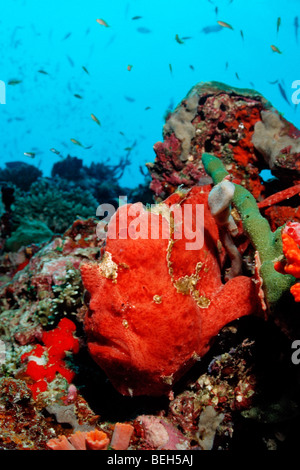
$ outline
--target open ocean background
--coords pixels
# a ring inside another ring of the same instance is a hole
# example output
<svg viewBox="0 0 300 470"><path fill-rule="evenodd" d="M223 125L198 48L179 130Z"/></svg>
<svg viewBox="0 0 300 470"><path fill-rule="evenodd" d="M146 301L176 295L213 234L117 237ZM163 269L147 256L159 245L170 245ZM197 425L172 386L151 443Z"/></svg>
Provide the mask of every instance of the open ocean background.
<svg viewBox="0 0 300 470"><path fill-rule="evenodd" d="M153 145L161 139L166 111L174 108L197 82L216 80L239 88L253 88L262 94L295 126L300 127L299 106L292 103L292 83L300 78L300 31L296 32L295 19L300 13L300 0L256 0L248 2L240 0L150 0L112 0L108 1L94 0L81 1L77 0L7 0L1 2L0 17L0 78L5 84L6 104L0 106L0 166L12 161L23 161L37 166L49 177L53 164L68 155L80 157L87 166L92 162L118 163L122 157L129 155L130 163L119 183L132 188L145 179L139 168L155 158ZM210 27L216 28L218 20L229 23L234 29L224 28L207 34L203 28ZM282 53L273 52L270 45L275 45ZM99 119L101 126L90 117L92 113ZM96 19L103 19L109 26L99 24ZM24 156L26 152L35 152L35 157ZM286 95L286 100L278 87L279 82ZM71 138L81 143L82 147L73 143ZM282 21L277 32L278 17ZM176 34L183 43L176 41Z"/></svg>

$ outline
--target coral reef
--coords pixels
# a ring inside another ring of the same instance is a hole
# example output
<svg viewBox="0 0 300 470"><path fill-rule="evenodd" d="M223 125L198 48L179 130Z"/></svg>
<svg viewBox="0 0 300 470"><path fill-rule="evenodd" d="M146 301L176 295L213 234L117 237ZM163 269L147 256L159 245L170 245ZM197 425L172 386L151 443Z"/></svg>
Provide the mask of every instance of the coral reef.
<svg viewBox="0 0 300 470"><path fill-rule="evenodd" d="M131 190L119 187L119 179L129 162L128 156L117 165L98 162L87 167L79 158L69 156L54 165L51 178L43 178L37 169L12 164L1 170L0 275L0 449L71 450L122 450L238 450L293 449L297 446L300 409L299 350L294 351L300 332L299 301L299 131L289 123L256 91L235 89L215 82L196 85L174 111L168 115L164 129L164 142L155 144L156 160L149 166L152 181ZM107 225L93 217L100 202L110 203L117 207L119 195L127 195L129 204L121 206ZM274 177L264 182L261 170L269 167ZM151 203L154 192L157 204L145 208L141 203Z"/></svg>
<svg viewBox="0 0 300 470"><path fill-rule="evenodd" d="M32 183L39 179L38 178L42 176L42 172L38 168L33 165L28 164L24 162L14 161L16 162L9 162L5 163L6 168L0 170L0 182L10 183L18 187L24 191L28 191Z"/></svg>
<svg viewBox="0 0 300 470"><path fill-rule="evenodd" d="M52 168L51 174L52 178L58 176L63 179L69 180L71 181L75 181L79 180L82 176L81 171L83 167L83 163L82 159L68 155L66 158L61 161L55 163Z"/></svg>
<svg viewBox="0 0 300 470"><path fill-rule="evenodd" d="M16 251L23 246L40 243L50 238L52 233L61 234L70 227L75 219L93 217L100 203L109 203L117 207L121 196L126 194L130 202L141 201L145 203L152 202L152 194L146 182L133 189L123 188L119 185L118 179L122 176L124 170L129 163L128 158L121 159L118 165L109 165L105 163L93 163L88 167L83 165L83 161L76 157L69 156L53 165L51 178L43 178L40 171L32 165L24 164L24 178L21 178L23 165L20 170L17 161L7 166L12 168L1 182L2 201L0 227L0 250Z"/></svg>
<svg viewBox="0 0 300 470"><path fill-rule="evenodd" d="M251 90L236 89L217 82L201 83L192 88L185 99L180 103L166 121L163 132L164 142L155 144L156 158L154 164L148 165L152 178L151 186L157 197L164 198L182 183L186 188L200 183L206 175L201 162L202 152L210 152L221 158L232 175L249 189L255 192L255 197L259 197L263 190L259 175L260 167L263 167L251 140L254 130L254 126L260 119L260 112L264 109L268 109L271 105L258 93Z"/></svg>
<svg viewBox="0 0 300 470"><path fill-rule="evenodd" d="M38 244L47 241L52 237L53 233L48 227L45 223L39 220L30 220L25 218L18 227L8 239L6 239L5 246L6 251L18 251L21 247L25 247L34 243Z"/></svg>
<svg viewBox="0 0 300 470"><path fill-rule="evenodd" d="M31 398L31 392L24 381L11 378L2 377L0 380L0 426L1 430L0 437L0 449L13 450L46 450L46 443L54 434L45 418L40 411L36 409L35 404Z"/></svg>
<svg viewBox="0 0 300 470"><path fill-rule="evenodd" d="M93 196L89 190L79 190L78 186L74 185L66 184L64 180L43 178L37 182L32 184L29 192L25 193L19 190L15 190L15 200L12 218L15 229L26 219L42 221L52 231L59 234L67 230L76 218L87 218L95 215L98 204L97 200Z"/></svg>

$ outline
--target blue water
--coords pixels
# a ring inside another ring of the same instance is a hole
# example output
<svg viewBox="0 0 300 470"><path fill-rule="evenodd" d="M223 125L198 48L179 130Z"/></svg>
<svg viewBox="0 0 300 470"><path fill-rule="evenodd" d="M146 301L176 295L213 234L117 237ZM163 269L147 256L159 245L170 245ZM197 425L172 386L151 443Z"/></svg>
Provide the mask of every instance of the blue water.
<svg viewBox="0 0 300 470"><path fill-rule="evenodd" d="M54 147L63 156L72 155L83 159L84 164L101 161L115 164L129 152L124 148L133 147L130 154L131 162L120 181L124 185L132 187L145 180L138 168L156 157L152 147L161 138L166 110L175 107L193 86L200 81L218 80L236 87L256 88L289 120L299 127L299 111L291 99L293 81L299 79L300 33L297 44L295 36L294 19L300 12L300 0L256 0L249 2L239 0L171 0L112 0L108 1L90 0L85 2L77 0L2 0L0 11L0 79L6 84L6 104L0 105L0 166L9 161L22 161L39 166L46 176L50 175L52 165L61 158L49 150ZM217 19L229 23L234 29L223 28L217 32L205 34L203 28L217 25ZM268 83L278 79L286 92L288 103L282 96L277 85ZM101 121L101 127L91 119L91 112ZM174 39L177 33L179 38L190 37L180 44ZM96 19L104 19L110 27L98 24ZM18 85L8 85L9 80L22 80ZM35 152L35 158L26 157L23 152ZM282 54L271 51L272 44L277 46ZM83 148L71 142L71 138L81 142ZM277 34L277 17L282 21ZM77 99L73 94L80 94L84 99ZM133 20L134 15L143 17ZM132 70L126 70L130 63Z"/></svg>

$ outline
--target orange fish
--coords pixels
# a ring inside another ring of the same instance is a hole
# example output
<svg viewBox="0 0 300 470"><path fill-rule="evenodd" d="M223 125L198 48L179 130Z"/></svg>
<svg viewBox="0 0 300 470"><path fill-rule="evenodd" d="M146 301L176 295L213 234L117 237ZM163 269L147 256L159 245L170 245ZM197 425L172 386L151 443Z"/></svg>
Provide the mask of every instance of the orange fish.
<svg viewBox="0 0 300 470"><path fill-rule="evenodd" d="M36 154L33 152L24 152L24 155L30 157L30 158L34 158Z"/></svg>
<svg viewBox="0 0 300 470"><path fill-rule="evenodd" d="M97 21L96 19L97 23L106 27L110 27L109 26L106 22L105 20L101 19L97 19Z"/></svg>
<svg viewBox="0 0 300 470"><path fill-rule="evenodd" d="M282 54L282 52L274 45L272 45L270 46L273 52L278 52L276 53Z"/></svg>
<svg viewBox="0 0 300 470"><path fill-rule="evenodd" d="M101 124L98 118L93 114L91 114L91 118L100 126L101 126Z"/></svg>
<svg viewBox="0 0 300 470"><path fill-rule="evenodd" d="M128 71L132 71L131 70L133 66L132 65L128 65L127 68Z"/></svg>
<svg viewBox="0 0 300 470"><path fill-rule="evenodd" d="M223 21L217 21L218 24L223 27L233 30L233 27L229 24Z"/></svg>
<svg viewBox="0 0 300 470"><path fill-rule="evenodd" d="M75 139L72 138L70 139L72 143L81 147L83 147L83 146L80 142Z"/></svg>
<svg viewBox="0 0 300 470"><path fill-rule="evenodd" d="M175 35L175 40L180 44L184 44L184 41L180 39L178 34Z"/></svg>

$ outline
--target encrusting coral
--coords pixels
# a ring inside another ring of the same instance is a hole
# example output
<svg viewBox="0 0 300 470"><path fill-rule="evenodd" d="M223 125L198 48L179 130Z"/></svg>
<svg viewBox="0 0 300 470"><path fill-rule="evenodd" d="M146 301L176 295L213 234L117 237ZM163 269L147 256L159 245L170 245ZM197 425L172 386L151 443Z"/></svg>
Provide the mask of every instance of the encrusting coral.
<svg viewBox="0 0 300 470"><path fill-rule="evenodd" d="M300 224L295 222L293 223L289 223L283 228L282 233L283 252L285 259L276 263L275 264L275 268L278 272L283 273L289 274L293 276L298 280L300 279ZM294 297L296 302L300 302L300 282L297 282L291 286L290 291Z"/></svg>
<svg viewBox="0 0 300 470"><path fill-rule="evenodd" d="M74 323L66 318L62 318L57 327L53 330L43 332L41 339L44 345L37 345L30 351L21 355L21 361L26 363L25 375L31 378L33 383L28 385L35 399L39 393L48 389L48 383L53 381L58 373L61 375L70 383L76 374L67 367L64 360L68 351L72 352L76 354L79 350L79 344L78 339L73 336L76 329Z"/></svg>

